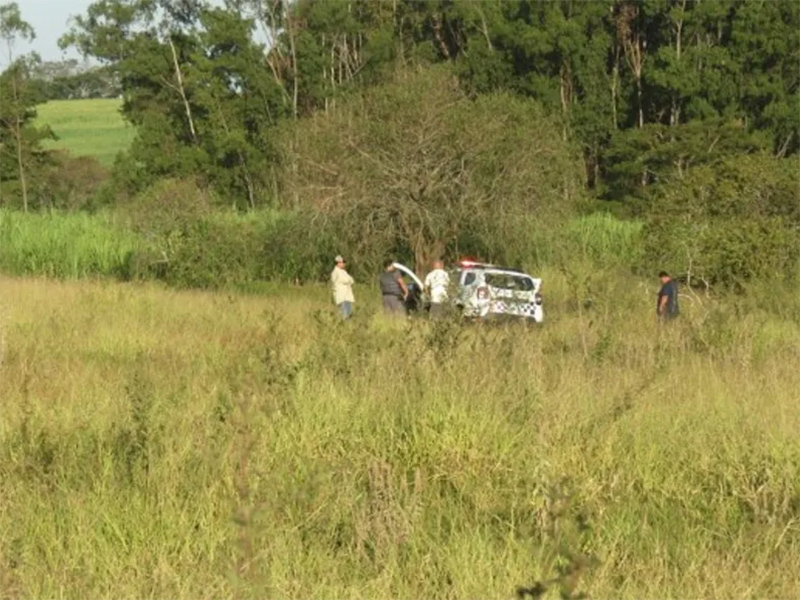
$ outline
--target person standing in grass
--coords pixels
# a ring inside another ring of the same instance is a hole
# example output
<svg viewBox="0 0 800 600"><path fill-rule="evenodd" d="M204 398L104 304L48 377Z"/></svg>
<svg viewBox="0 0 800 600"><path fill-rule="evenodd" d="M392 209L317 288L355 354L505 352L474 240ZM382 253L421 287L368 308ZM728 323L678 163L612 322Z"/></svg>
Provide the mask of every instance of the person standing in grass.
<svg viewBox="0 0 800 600"><path fill-rule="evenodd" d="M445 271L441 260L436 260L433 264L433 269L426 277L424 283L425 289L430 299L430 318L438 318L443 316L448 298L448 288L450 284L450 279L449 274Z"/></svg>
<svg viewBox="0 0 800 600"><path fill-rule="evenodd" d="M405 315L406 309L404 302L408 295L408 289L400 274L396 269L392 260L385 262L385 269L379 278L379 282L382 298L382 303L386 312L393 315Z"/></svg>
<svg viewBox="0 0 800 600"><path fill-rule="evenodd" d="M659 319L663 321L671 320L678 316L679 313L677 284L666 271L660 271L659 276L662 285L658 293L657 312Z"/></svg>
<svg viewBox="0 0 800 600"><path fill-rule="evenodd" d="M345 261L341 255L335 256L335 266L330 276L333 292L334 301L343 319L349 319L352 314L352 310L354 302L354 296L352 288L354 280L345 269Z"/></svg>

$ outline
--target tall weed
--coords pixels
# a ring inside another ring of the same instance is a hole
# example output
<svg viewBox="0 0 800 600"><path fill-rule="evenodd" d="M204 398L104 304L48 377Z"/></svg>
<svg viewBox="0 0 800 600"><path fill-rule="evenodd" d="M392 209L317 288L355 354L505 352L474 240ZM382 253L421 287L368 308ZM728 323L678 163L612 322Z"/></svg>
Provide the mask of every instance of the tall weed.
<svg viewBox="0 0 800 600"><path fill-rule="evenodd" d="M9 274L26 275L40 275L58 278L76 278L103 276L126 278L130 275L130 263L134 254L142 245L135 234L122 228L112 216L106 214L92 215L81 213L45 213L25 214L10 210L0 210L0 269Z"/></svg>
<svg viewBox="0 0 800 600"><path fill-rule="evenodd" d="M341 322L321 290L288 287L264 297L159 290L150 286L5 279L2 283L4 351L0 389L0 476L4 482L0 509L0 589L14 596L137 596L508 597L516 591L525 596L663 597L794 596L800 570L798 421L796 325L770 312L741 316L728 300L709 297L687 305L675 326L659 326L653 315L655 286L630 278L589 281L596 300L585 307L580 279L546 270L548 321L541 327L385 319L365 291L352 321Z"/></svg>

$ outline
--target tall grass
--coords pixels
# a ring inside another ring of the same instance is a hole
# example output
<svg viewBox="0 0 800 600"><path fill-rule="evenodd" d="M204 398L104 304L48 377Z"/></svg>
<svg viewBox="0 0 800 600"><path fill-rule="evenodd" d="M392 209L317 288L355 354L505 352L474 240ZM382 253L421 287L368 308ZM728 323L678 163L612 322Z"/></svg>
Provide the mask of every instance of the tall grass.
<svg viewBox="0 0 800 600"><path fill-rule="evenodd" d="M321 290L289 289L262 299L231 294L165 291L145 285L2 280L3 361L0 382L0 595L7 597L309 598L419 598L512 597L518 588L560 597L666 598L795 597L800 583L800 447L796 324L754 310L746 315L711 299L685 304L681 321L660 329L652 318L653 285L631 278L600 280L595 304L572 309L579 292L563 274L546 271L548 323L542 328L462 326L456 322L385 321L364 289L356 287L358 313L352 322L339 323Z"/></svg>
<svg viewBox="0 0 800 600"><path fill-rule="evenodd" d="M563 229L563 234L567 241L574 247L568 255L573 258L581 257L602 265L637 265L642 257L642 241L641 237L643 226L641 222L629 220L622 220L607 213L596 213L579 217L568 222Z"/></svg>
<svg viewBox="0 0 800 600"><path fill-rule="evenodd" d="M193 218L170 215L174 222L168 223L168 218L146 212L158 235L150 231L146 250L134 234L123 230L113 212L96 215L57 213L30 216L3 210L0 214L0 268L10 273L76 277L119 273L131 251L137 250L136 277L159 277L172 284L187 287L224 287L231 284L251 286L260 280L311 280L326 277L329 257L338 250L334 239L314 239L310 244L300 222L290 213L263 211L243 215L218 210ZM549 227L530 227L528 235L518 239L519 262L534 271L555 266L563 270L580 272L580 277L607 269L629 270L641 262L641 224L634 221L622 221L608 215L594 214ZM147 268L154 262L158 269ZM125 266L121 273L130 274Z"/></svg>
<svg viewBox="0 0 800 600"><path fill-rule="evenodd" d="M594 213L573 218L565 222L557 223L538 222L536 216L532 216L524 228L528 233L516 238L523 257L528 257L530 269L539 269L549 266L557 266L563 268L573 268L580 265L595 269L621 268L630 269L641 264L642 256L642 222L634 220L623 220L606 213Z"/></svg>
<svg viewBox="0 0 800 600"><path fill-rule="evenodd" d="M111 216L80 213L45 213L25 214L8 210L0 210L0 270L9 274L41 275L59 278L76 278L96 276L111 276L124 277L128 271L130 261L135 250L141 246L136 235L119 227Z"/></svg>

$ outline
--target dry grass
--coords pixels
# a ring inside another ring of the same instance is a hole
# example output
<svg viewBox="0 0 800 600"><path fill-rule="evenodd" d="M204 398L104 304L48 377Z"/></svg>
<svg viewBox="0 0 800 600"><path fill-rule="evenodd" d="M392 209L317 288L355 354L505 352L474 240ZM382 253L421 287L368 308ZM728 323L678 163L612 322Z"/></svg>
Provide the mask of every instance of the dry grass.
<svg viewBox="0 0 800 600"><path fill-rule="evenodd" d="M796 324L755 312L743 316L712 300L686 305L682 322L660 331L652 321L652 290L637 281L609 277L579 285L547 272L549 324L540 329L387 322L362 303L355 321L342 324L331 315L324 289L287 289L265 297L169 291L150 285L3 279L0 451L0 595L4 597L242 598L513 597L519 585L546 596L638 598L695 597L720 598L795 598L800 584L800 455L799 348ZM595 295L591 309L582 304L587 288Z"/></svg>

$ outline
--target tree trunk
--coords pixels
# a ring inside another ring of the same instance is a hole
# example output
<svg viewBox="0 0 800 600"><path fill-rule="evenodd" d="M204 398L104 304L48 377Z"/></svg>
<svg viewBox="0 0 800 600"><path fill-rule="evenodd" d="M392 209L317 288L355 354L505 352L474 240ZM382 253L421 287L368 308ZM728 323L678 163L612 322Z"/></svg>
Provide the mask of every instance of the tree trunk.
<svg viewBox="0 0 800 600"><path fill-rule="evenodd" d="M680 120L680 105L677 92L673 90L671 94L670 121L670 126L674 127L678 125ZM682 19L677 20L675 26L676 40L675 44L676 54L676 62L680 64L682 56L682 43L683 17ZM686 0L684 0L681 5L681 10L686 10ZM671 135L671 140L674 141L674 134Z"/></svg>
<svg viewBox="0 0 800 600"><path fill-rule="evenodd" d="M178 90L183 102L189 126L191 137L193 142L196 143L197 139L191 108L186 95L184 86L182 73L180 67L176 50L170 34L168 34L167 39L171 50L176 77L178 85Z"/></svg>
<svg viewBox="0 0 800 600"><path fill-rule="evenodd" d="M24 212L28 212L28 201L27 184L25 174L22 146L22 125L19 113L19 94L17 86L16 73L12 73L12 91L14 99L16 115L15 116L15 125L14 136L16 141L17 151L17 158L20 182L23 200L23 208Z"/></svg>
<svg viewBox="0 0 800 600"><path fill-rule="evenodd" d="M287 31L289 35L291 58L293 73L293 91L292 98L293 116L296 120L298 116L298 72L297 59L294 34L291 15L287 11L286 20Z"/></svg>
<svg viewBox="0 0 800 600"><path fill-rule="evenodd" d="M638 116L638 127L642 128L644 124L642 90L641 78L637 76L636 81L637 94Z"/></svg>
<svg viewBox="0 0 800 600"><path fill-rule="evenodd" d="M618 130L618 117L617 100L619 81L619 46L616 46L614 54L614 60L611 79L611 94L612 110L613 126L614 130Z"/></svg>
<svg viewBox="0 0 800 600"><path fill-rule="evenodd" d="M438 260L443 258L445 247L445 243L441 241L430 242L422 240L418 240L414 245L414 270L420 277L424 277L431 269L433 261Z"/></svg>
<svg viewBox="0 0 800 600"><path fill-rule="evenodd" d="M22 150L21 127L19 117L17 117L15 137L17 141L17 157L19 172L23 202L23 208L24 212L28 212L28 199L27 186L24 165Z"/></svg>
<svg viewBox="0 0 800 600"><path fill-rule="evenodd" d="M441 16L437 15L433 17L432 16L434 36L437 43L442 54L445 59L450 59L451 57L448 47L442 35L442 23Z"/></svg>
<svg viewBox="0 0 800 600"><path fill-rule="evenodd" d="M569 64L565 59L562 63L560 71L560 96L562 107L562 112L564 120L563 133L564 142L568 140L569 124L569 109L572 99L572 82Z"/></svg>
<svg viewBox="0 0 800 600"><path fill-rule="evenodd" d="M483 34L490 52L494 52L494 48L490 36L487 23L482 9L480 3L476 3L477 8L481 21Z"/></svg>
<svg viewBox="0 0 800 600"><path fill-rule="evenodd" d="M631 3L624 3L616 22L618 38L624 52L627 61L635 80L637 96L638 126L640 128L644 126L642 81L643 67L647 42L636 28L636 24L639 14L639 5Z"/></svg>
<svg viewBox="0 0 800 600"><path fill-rule="evenodd" d="M255 210L255 205L254 188L248 167L243 154L240 150L238 153L239 158L244 174L245 183L247 188L249 206L250 210Z"/></svg>
<svg viewBox="0 0 800 600"><path fill-rule="evenodd" d="M273 75L275 81L281 89L284 102L290 102L291 99L284 83L283 72L284 57L280 46L277 42L275 7L273 6L267 9L267 14L264 13L262 4L262 10L259 11L259 22L268 41L269 51L265 56L265 60ZM277 56L278 67L276 66L272 56Z"/></svg>

